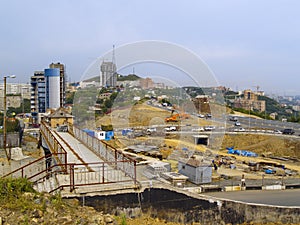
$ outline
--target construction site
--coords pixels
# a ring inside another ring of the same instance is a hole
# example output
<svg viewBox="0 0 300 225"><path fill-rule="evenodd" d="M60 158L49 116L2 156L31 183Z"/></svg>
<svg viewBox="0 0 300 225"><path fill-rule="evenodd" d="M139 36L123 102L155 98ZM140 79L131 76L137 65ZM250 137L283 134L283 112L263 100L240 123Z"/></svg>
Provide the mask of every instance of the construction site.
<svg viewBox="0 0 300 225"><path fill-rule="evenodd" d="M144 104L138 104L130 109L115 110L110 114L100 118L91 126L112 125L114 129L114 138L103 141L136 160L137 164L137 175L139 182L147 187L142 194L144 199L144 206L149 208L149 217L144 213L142 217L139 211L129 207L127 216L138 219L128 219L128 224L138 224L150 221L154 224L169 224L163 218L168 218L172 221L177 221L179 225L184 221L189 219L185 212L192 212L193 218L201 212L213 215L219 209L217 203L212 203L213 207L206 205L203 200L196 199L202 193L216 193L221 191L228 192L244 190L260 190L264 188L268 190L279 188L298 188L300 178L299 173L300 169L299 141L298 137L270 134L257 134L245 132L226 132L226 127L223 127L211 117L201 117L197 115L177 116L178 121L167 122L166 119L178 114L163 108L155 107ZM99 211L117 210L121 201L126 205L126 201L136 202L138 198L135 193L123 195L114 195L106 197L91 198L89 203L101 201L97 206L108 207L106 208L98 208ZM38 158L42 155L42 151L37 150L37 135L33 132L29 132L24 136L26 145L23 146L22 157ZM225 201L222 210L233 209L243 215L243 204L232 205ZM248 206L248 209L268 214L270 209L257 206ZM233 221L225 218L221 218L224 214L235 216L234 213L222 211L215 223L219 221ZM176 212L170 205L171 199L186 199L176 204ZM167 195L164 203L158 203L153 210L153 199L160 199ZM214 221L216 216L207 216L204 224L209 224ZM196 168L200 175L196 174L195 179L191 178L192 168ZM234 221L244 221L244 218L235 217ZM185 197L184 192L196 198ZM198 205L203 205L202 210L198 210ZM115 211L108 211L112 214L119 214ZM207 141L199 143L199 139ZM152 217L157 217L153 223ZM151 188L154 183L156 188ZM86 198L86 203L90 200ZM289 209L285 209L288 214Z"/></svg>
<svg viewBox="0 0 300 225"><path fill-rule="evenodd" d="M97 121L97 124L113 124L115 131L115 138L108 143L137 158L140 164L147 165L157 161L166 162L170 164L171 172L178 172L178 161L182 160L186 162L192 158L204 162L208 166L212 168L211 178L211 182L202 185L210 184L240 186L242 177L246 178L246 183L249 188L252 186L262 186L262 184L290 184L299 183L300 175L300 154L298 150L300 142L297 137L293 138L280 135L270 135L246 133L229 132L225 132L226 127L220 127L220 124L207 117L202 117L172 110L167 110L163 108L154 107L145 103L135 105L129 110L116 110L111 115L103 117ZM195 186L195 183L190 182L188 178L185 186ZM125 136L122 132L126 129L128 131ZM206 141L199 142L199 138Z"/></svg>

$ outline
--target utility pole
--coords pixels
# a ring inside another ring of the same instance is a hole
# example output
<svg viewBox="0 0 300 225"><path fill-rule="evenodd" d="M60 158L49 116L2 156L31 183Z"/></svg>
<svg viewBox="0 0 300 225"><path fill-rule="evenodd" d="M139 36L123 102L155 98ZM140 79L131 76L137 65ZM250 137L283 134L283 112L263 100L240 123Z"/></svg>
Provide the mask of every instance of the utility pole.
<svg viewBox="0 0 300 225"><path fill-rule="evenodd" d="M6 115L7 111L6 107L7 107L6 86L6 81L7 77L5 75L4 77L4 95L3 93L4 97L4 106L3 123L3 147L8 160L10 160L10 158L6 150L6 142L7 138L6 129Z"/></svg>
<svg viewBox="0 0 300 225"><path fill-rule="evenodd" d="M7 109L7 98L6 94L7 84L6 82L7 78L15 78L15 75L12 75L8 76L4 76L4 107L3 124L3 147L8 160L9 162L10 160L10 156L11 158L10 154L8 154L6 150L7 144L7 129L6 125Z"/></svg>

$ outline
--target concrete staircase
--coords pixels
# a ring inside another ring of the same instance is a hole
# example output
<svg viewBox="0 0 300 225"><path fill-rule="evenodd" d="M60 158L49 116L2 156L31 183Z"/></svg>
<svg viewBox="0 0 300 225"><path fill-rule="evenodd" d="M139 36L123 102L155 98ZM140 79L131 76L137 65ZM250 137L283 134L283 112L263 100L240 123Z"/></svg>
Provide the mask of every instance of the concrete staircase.
<svg viewBox="0 0 300 225"><path fill-rule="evenodd" d="M48 193L54 190L59 187L58 181L56 176L55 175L53 176L46 178L41 181L40 181L34 185L34 189L39 192L44 192Z"/></svg>

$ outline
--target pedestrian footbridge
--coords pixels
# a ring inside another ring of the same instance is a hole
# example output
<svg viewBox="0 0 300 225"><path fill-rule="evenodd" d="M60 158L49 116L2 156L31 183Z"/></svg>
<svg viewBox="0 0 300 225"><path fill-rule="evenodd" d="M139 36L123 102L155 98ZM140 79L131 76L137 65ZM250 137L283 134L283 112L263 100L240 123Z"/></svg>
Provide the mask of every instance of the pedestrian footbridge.
<svg viewBox="0 0 300 225"><path fill-rule="evenodd" d="M51 128L47 123L42 122L40 128L40 146L45 150L45 156L34 161L6 175L12 177L25 177L34 183L36 190L50 193L59 192L64 196L79 196L84 194L111 193L113 192L118 193L135 190L138 186L136 178L136 161L115 148L102 141L90 136L78 128L71 126L68 127L68 132L59 132L55 129Z"/></svg>

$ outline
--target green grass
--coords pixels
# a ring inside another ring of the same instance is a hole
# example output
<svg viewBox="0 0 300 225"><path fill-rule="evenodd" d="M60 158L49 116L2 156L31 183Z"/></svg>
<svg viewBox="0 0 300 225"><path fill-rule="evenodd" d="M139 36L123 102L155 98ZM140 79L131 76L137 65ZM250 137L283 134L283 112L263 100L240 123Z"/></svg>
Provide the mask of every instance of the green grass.
<svg viewBox="0 0 300 225"><path fill-rule="evenodd" d="M5 208L15 210L19 210L23 212L29 211L34 209L38 209L44 212L49 204L53 205L56 209L57 208L63 207L64 204L60 195L50 195L45 197L43 193L40 193L34 190L32 183L25 178L0 178L0 202L1 206Z"/></svg>

